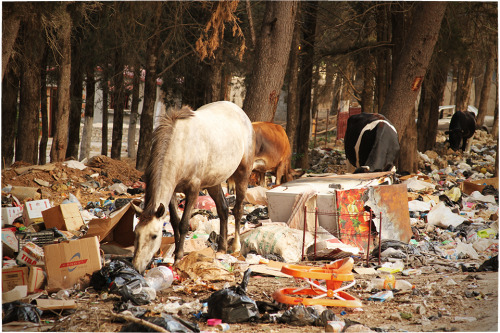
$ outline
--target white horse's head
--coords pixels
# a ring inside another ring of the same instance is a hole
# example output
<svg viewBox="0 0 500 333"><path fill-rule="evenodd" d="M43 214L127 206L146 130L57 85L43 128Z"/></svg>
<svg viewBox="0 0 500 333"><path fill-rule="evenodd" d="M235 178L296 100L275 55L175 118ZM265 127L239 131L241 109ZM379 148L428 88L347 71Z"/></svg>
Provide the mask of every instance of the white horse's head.
<svg viewBox="0 0 500 333"><path fill-rule="evenodd" d="M141 218L135 229L135 243L134 241L135 249L134 256L132 262L133 266L139 273L143 274L148 264L151 260L156 252L160 249L162 238L162 223L161 219L165 212L165 207L161 203L155 213L149 216L142 214Z"/></svg>

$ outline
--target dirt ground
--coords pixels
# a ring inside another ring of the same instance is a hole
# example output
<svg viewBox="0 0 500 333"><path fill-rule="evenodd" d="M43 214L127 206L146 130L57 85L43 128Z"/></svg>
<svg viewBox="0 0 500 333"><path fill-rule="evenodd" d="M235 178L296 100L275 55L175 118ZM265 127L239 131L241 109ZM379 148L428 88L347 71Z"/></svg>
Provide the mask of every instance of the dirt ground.
<svg viewBox="0 0 500 333"><path fill-rule="evenodd" d="M382 302L366 300L372 294L366 287L368 282L376 276L354 274L356 285L346 291L363 301L363 308L331 308L340 319L358 322L366 327L355 331L373 330L378 332L389 331L399 332L464 331L498 331L498 272L461 272L460 263L478 266L489 258L482 254L479 259L447 260L429 257L423 265L411 267L421 269L422 274L407 276L396 274L396 278L407 280L415 286L414 291L396 292L393 299ZM83 171L72 169L57 162L53 171L41 171L33 170L18 174L14 169L27 166L21 163L2 171L2 187L8 185L37 187L41 189L42 197L50 199L53 205L58 205L72 192L84 206L88 202L110 197L132 197L129 195L117 196L110 191L87 188L79 185L93 179L103 187L112 184L118 180L129 186L140 180L142 173L134 169L134 161L130 160L118 161L102 156L93 159ZM83 292L76 293L72 298L77 301L77 309L54 312L45 312L42 317L44 324L38 327L25 323L3 326L3 331L36 331L113 332L120 331L124 325L112 315L113 308L119 301L119 296L110 294L98 294L90 287ZM272 302L271 294L278 289L285 287L302 286L304 282L288 278L253 274L250 279L247 292L250 297L256 301ZM143 307L150 310L149 314L159 316L153 311L157 305L169 303L179 299L185 302L207 299L214 291L205 289L181 288L187 284L176 281L173 286L159 293L155 301ZM264 320L256 323L230 324L230 332L323 332L325 328L312 326L302 327L282 324ZM198 325L202 331L216 331L199 320ZM177 314L186 320L195 322L193 314ZM49 182L50 186L38 186L34 179L39 179ZM215 283L213 289L223 289L223 283ZM346 171L337 165L334 172L343 173ZM322 167L315 172L333 172ZM363 264L358 262L355 266L359 267ZM239 276L236 281L242 281Z"/></svg>
<svg viewBox="0 0 500 333"><path fill-rule="evenodd" d="M448 267L450 271L427 273L421 275L403 278L417 287L413 292L397 292L393 299L383 302L368 301L371 292L363 290L362 285L371 278L355 274L357 288L347 290L350 294L362 300L363 306L361 311L348 308L331 308L340 319L356 321L376 331L401 332L407 331L412 332L455 331L469 332L486 331L498 331L498 274L494 272L473 273L451 272L455 269ZM111 295L105 300L96 293L90 293L89 298L78 300L78 308L72 315L66 312L59 315L43 315L44 319L54 320L59 319L59 323L44 326L51 331L73 331L80 332L103 331L113 332L120 331L124 324L114 322L111 313L115 304L119 302L119 297ZM270 297L275 290L286 287L302 286L303 282L297 282L292 278L282 278L255 275L250 278L247 294L256 301L270 301ZM324 332L324 328L312 326L302 327L266 322L230 324L230 332L301 332L305 330L313 332ZM159 293L155 302L144 307L152 310L159 304L165 304L179 298L186 302L207 299L213 291L200 291L189 293L174 291L175 285ZM200 330L214 330L203 322L198 322ZM468 298L465 291L477 291L480 296ZM193 315L178 315L184 320L195 321ZM410 319L402 319L400 313L412 314ZM223 284L219 283L214 286L222 289ZM342 310L347 314L341 315Z"/></svg>

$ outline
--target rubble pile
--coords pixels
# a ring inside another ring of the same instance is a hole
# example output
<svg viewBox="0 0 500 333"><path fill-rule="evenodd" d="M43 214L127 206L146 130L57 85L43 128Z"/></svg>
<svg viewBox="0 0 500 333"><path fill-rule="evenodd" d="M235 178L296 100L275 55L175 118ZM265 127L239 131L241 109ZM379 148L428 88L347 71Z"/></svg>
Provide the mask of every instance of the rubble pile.
<svg viewBox="0 0 500 333"><path fill-rule="evenodd" d="M478 329L494 331L498 329L498 179L493 177L497 142L485 131L476 131L469 154L448 150L443 133L439 133L436 150L419 153L419 173L410 175L350 176L346 178L332 176L312 177L316 174L345 174L345 155L340 141L335 148L315 148L310 152L311 169L300 181L308 189L299 195L292 194L286 183L281 186L282 192L259 187L250 187L244 208L241 253L223 254L217 252L219 221L213 200L202 192L194 208L184 246L186 256L173 266L174 239L172 227L165 221L161 247L143 276L131 266L134 240L133 228L138 221L132 203L140 206L145 189L141 173L132 166L133 161L117 161L100 155L84 163L73 161L36 166L18 163L2 171L2 266L3 330L74 331L149 331L173 330L179 332L268 330L302 332L307 325L334 332L377 331L468 331ZM322 295L310 304L283 304L291 287L306 290L303 295ZM344 209L351 214L349 218L323 212L317 225L307 209L330 207L334 201L339 213ZM325 194L316 189L314 179L327 185ZM234 217L230 214L228 235L234 234ZM290 217L276 219L278 208ZM178 195L179 211L183 209L183 195ZM234 195L226 194L230 206L234 205ZM326 227L333 220L340 230ZM311 275L318 285L303 280ZM356 186L346 188L345 178ZM344 295L344 301L339 302L334 295ZM329 272L323 283L322 272ZM350 265L335 265L341 261Z"/></svg>
<svg viewBox="0 0 500 333"><path fill-rule="evenodd" d="M316 148L311 150L309 156L311 167L309 172L314 173L335 173L340 174L345 173L345 169L346 159L345 155L343 151L343 146L336 146L333 148Z"/></svg>

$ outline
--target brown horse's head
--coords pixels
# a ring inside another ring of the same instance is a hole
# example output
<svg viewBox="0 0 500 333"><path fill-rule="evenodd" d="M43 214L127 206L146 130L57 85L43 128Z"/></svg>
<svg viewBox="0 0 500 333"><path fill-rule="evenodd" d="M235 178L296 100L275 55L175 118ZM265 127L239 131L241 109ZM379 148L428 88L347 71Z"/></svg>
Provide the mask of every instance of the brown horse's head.
<svg viewBox="0 0 500 333"><path fill-rule="evenodd" d="M158 208L154 214L148 214L142 213L140 220L135 229L135 250L132 262L133 266L139 273L143 274L148 264L151 260L154 254L160 249L162 238L162 221L159 219L165 214L165 208L163 204L160 204Z"/></svg>

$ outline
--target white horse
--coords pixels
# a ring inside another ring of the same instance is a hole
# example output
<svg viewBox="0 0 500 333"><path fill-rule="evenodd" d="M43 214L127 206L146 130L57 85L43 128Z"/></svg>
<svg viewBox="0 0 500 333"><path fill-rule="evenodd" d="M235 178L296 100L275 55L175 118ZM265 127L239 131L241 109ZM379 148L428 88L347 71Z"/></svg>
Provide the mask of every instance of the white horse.
<svg viewBox="0 0 500 333"><path fill-rule="evenodd" d="M239 228L242 215L242 207L253 162L255 141L252 124L243 110L231 102L222 101L205 105L193 112L188 106L171 112L162 118L153 135L151 154L145 174L146 185L145 206L135 230L135 250L132 265L142 274L153 256L160 248L162 236L162 218L165 213L165 205L169 204L170 220L174 230L175 246L175 261L180 260L184 255L183 247L188 228L192 208L197 199L199 191L206 188L216 204L217 212L220 219L220 235L218 247L220 251L227 251L227 231L228 207L220 184L232 176L236 183L236 200L234 211L236 228L233 251L240 251L240 241ZM175 193L181 192L186 195L185 207L181 220L176 211L177 203Z"/></svg>

